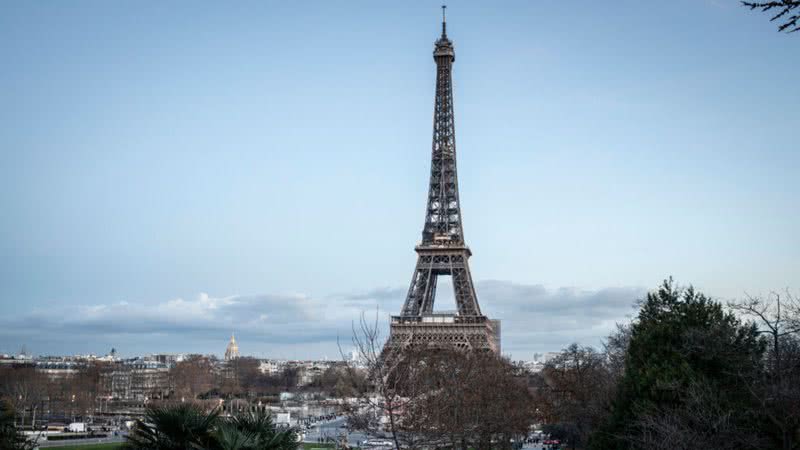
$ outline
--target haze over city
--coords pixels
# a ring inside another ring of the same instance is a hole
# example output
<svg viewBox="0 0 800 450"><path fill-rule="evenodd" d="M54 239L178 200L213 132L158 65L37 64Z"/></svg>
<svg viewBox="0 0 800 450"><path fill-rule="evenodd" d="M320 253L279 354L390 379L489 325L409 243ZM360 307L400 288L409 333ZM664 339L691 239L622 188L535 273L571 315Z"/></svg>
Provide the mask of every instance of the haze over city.
<svg viewBox="0 0 800 450"><path fill-rule="evenodd" d="M349 342L351 322L363 312L384 322L402 308L420 239L430 166L432 101L436 76L430 51L440 23L433 4L332 3L138 4L91 2L44 4L16 2L0 6L0 55L7 70L0 71L0 206L0 353L14 353L23 345L35 354L107 353L113 346L123 355L162 352L222 353L232 331L244 355L284 358L338 358L337 337ZM482 308L489 317L502 319L503 352L519 360L577 342L597 346L617 322L629 320L634 302L669 275L723 301L800 286L798 148L796 43L731 1L684 1L573 5L564 2L454 3L448 9L448 30L457 51L453 74L464 234L474 255L470 262ZM437 307L454 310L452 295L444 295Z"/></svg>

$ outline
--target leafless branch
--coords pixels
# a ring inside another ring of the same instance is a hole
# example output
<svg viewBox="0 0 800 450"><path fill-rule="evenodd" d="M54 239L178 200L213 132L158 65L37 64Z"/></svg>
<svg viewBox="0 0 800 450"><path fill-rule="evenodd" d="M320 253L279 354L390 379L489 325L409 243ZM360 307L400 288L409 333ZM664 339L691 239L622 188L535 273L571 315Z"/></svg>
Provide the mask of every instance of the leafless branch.
<svg viewBox="0 0 800 450"><path fill-rule="evenodd" d="M800 30L800 13L790 14L800 7L800 0L774 0L776 1L756 2L742 1L742 4L752 10L759 9L763 12L772 11L778 11L770 19L770 21L783 20L777 29L781 32L791 33Z"/></svg>

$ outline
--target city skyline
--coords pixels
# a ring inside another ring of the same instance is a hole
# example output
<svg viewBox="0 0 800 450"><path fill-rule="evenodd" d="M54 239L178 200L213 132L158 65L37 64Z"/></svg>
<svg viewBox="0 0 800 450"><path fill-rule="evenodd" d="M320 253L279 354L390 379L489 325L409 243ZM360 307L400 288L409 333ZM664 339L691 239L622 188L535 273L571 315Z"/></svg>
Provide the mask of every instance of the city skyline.
<svg viewBox="0 0 800 450"><path fill-rule="evenodd" d="M14 352L23 344L36 354L102 352L114 347L121 353L221 353L231 331L243 343L242 355L294 358L337 357L336 337L348 344L351 321L378 311L382 323L402 305L420 227L429 168L434 64L429 57L441 20L437 4L333 6L320 1L300 10L277 3L245 3L234 9L211 4L119 5L85 2L69 5L8 4L0 20L0 53L16 69L0 75L3 91L0 174L6 185L0 196L7 218L0 223L0 352ZM685 1L666 5L590 5L591 14L577 15L565 5L535 5L519 2L500 8L471 1L449 5L448 28L458 54L454 75L461 195L479 298L486 314L503 320L503 350L517 360L576 342L593 345L633 312L633 303L669 276L722 300L800 287L800 268L793 264L800 238L793 228L800 218L799 187L792 175L800 160L792 135L797 128L794 44L734 3ZM651 17L683 26L665 40ZM391 255L377 263L369 256Z"/></svg>

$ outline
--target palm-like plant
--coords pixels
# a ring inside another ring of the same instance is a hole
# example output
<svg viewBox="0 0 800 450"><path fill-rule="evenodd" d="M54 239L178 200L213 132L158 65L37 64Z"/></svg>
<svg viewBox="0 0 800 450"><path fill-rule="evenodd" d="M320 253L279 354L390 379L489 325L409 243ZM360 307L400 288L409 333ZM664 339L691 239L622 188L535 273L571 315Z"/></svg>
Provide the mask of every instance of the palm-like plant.
<svg viewBox="0 0 800 450"><path fill-rule="evenodd" d="M248 412L234 416L226 420L224 425L220 426L217 433L218 437L219 450L296 450L299 446L295 428L288 428L284 430L279 430L271 419L270 415L263 411L255 412ZM233 436L236 432L245 439L241 447L226 447L222 445L223 441L219 438L220 430L228 429L228 436Z"/></svg>
<svg viewBox="0 0 800 450"><path fill-rule="evenodd" d="M214 435L216 447L220 450L247 450L254 447L258 440L258 436L254 433L239 429L233 421L224 421L217 426Z"/></svg>
<svg viewBox="0 0 800 450"><path fill-rule="evenodd" d="M182 405L148 408L144 420L137 420L132 433L128 436L125 448L132 450L203 450L212 448L215 444L212 434L219 415L217 410L207 413L195 405Z"/></svg>
<svg viewBox="0 0 800 450"><path fill-rule="evenodd" d="M148 409L144 420L138 420L124 447L129 450L296 450L299 446L296 430L292 428L279 430L266 412L249 412L226 418L220 417L218 410L207 413L198 407L189 404Z"/></svg>

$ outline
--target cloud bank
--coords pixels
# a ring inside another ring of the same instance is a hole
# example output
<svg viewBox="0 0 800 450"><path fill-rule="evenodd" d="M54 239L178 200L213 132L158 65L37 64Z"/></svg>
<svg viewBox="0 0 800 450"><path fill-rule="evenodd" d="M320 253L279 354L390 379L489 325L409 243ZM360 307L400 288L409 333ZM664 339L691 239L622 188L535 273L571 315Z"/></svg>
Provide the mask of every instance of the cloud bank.
<svg viewBox="0 0 800 450"><path fill-rule="evenodd" d="M178 298L158 303L122 302L30 311L19 316L0 318L0 351L14 352L23 344L38 354L103 353L114 347L124 355L160 352L222 353L230 332L236 332L243 353L263 357L301 358L340 357L336 339L348 350L352 323L363 313L371 318L377 316L386 334L389 315L400 311L406 290L395 286L365 291L317 298L301 294L234 295L226 297L215 297L202 293L191 299ZM644 296L645 290L637 287L621 287L593 290L570 288L548 289L541 285L529 285L493 280L476 283L483 313L502 320L503 351L516 359L528 359L536 352L557 350L573 342L597 346L617 322L627 321L634 312L632 304Z"/></svg>

